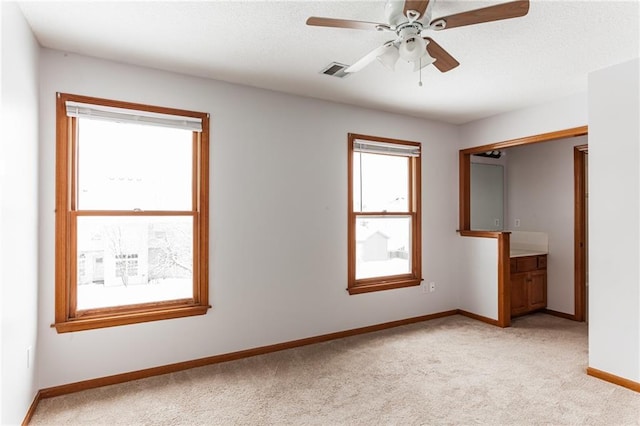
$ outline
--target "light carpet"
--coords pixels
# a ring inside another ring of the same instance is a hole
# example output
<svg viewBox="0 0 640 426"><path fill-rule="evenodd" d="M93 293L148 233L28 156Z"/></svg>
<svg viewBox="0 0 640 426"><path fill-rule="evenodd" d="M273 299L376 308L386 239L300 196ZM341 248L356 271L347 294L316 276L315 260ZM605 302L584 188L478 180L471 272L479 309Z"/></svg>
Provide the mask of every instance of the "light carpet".
<svg viewBox="0 0 640 426"><path fill-rule="evenodd" d="M512 328L502 329L461 316L453 316L245 359L223 363L42 400L30 424L35 425L385 425L538 425L640 425L640 394L586 375L587 359L587 325L543 314L535 314L514 319Z"/></svg>

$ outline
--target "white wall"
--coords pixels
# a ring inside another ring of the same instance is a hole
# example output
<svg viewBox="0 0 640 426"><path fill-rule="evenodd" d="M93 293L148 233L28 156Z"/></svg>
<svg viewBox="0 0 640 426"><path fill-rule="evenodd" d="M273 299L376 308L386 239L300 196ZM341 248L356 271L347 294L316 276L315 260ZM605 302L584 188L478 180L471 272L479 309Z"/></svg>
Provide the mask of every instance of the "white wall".
<svg viewBox="0 0 640 426"><path fill-rule="evenodd" d="M549 239L549 251L547 271L548 279L548 309L573 315L575 311L574 282L574 170L573 147L587 143L587 137L583 136L508 149L507 184L507 228L517 231L547 232ZM515 229L515 219L520 219L520 227Z"/></svg>
<svg viewBox="0 0 640 426"><path fill-rule="evenodd" d="M498 115L468 123L460 126L461 149L493 143L576 127L587 125L587 93L579 93L574 95L539 105Z"/></svg>
<svg viewBox="0 0 640 426"><path fill-rule="evenodd" d="M459 308L465 311L486 317L491 319L498 320L498 240L491 238L460 237L461 262L458 267L460 269Z"/></svg>
<svg viewBox="0 0 640 426"><path fill-rule="evenodd" d="M40 388L251 348L457 308L457 183L457 127L278 93L99 60L45 49L41 57L41 152L40 305ZM210 279L212 308L207 315L59 335L49 327L54 317L54 215L55 91L211 112L211 240ZM423 142L423 271L425 280L438 283L435 293L425 293L418 287L351 296L346 293L347 136L348 131Z"/></svg>
<svg viewBox="0 0 640 426"><path fill-rule="evenodd" d="M2 344L0 355L0 424L19 424L23 419L37 391L35 366L27 367L27 347L36 348L38 259L37 242L38 184L38 62L39 48L16 3L2 2L0 8L2 19L2 75L1 80L2 98L0 158L0 338Z"/></svg>
<svg viewBox="0 0 640 426"><path fill-rule="evenodd" d="M589 229L589 366L640 383L640 228L639 224L640 208L640 59L635 60L592 73L589 77Z"/></svg>

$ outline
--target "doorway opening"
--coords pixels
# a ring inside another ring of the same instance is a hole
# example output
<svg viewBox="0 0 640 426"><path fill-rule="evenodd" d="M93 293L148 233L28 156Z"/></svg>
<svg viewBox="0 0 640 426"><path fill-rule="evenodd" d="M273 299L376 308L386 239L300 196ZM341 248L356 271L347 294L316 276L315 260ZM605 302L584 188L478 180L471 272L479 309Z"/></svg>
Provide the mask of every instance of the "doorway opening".
<svg viewBox="0 0 640 426"><path fill-rule="evenodd" d="M586 287L587 271L587 206L586 198L587 189L587 143L574 148L574 294L574 315L551 311L546 311L551 314L578 321L585 321L587 309L586 303L587 295ZM516 139L460 150L459 165L460 232L460 236L481 236L487 232L475 231L471 228L471 215L470 211L471 199L471 155L490 151L587 135L588 131L587 125L563 130ZM497 324L502 327L510 327L510 273L507 268L499 266L509 265L508 251L499 250L498 298L498 319ZM498 232L493 232L491 236L502 241Z"/></svg>

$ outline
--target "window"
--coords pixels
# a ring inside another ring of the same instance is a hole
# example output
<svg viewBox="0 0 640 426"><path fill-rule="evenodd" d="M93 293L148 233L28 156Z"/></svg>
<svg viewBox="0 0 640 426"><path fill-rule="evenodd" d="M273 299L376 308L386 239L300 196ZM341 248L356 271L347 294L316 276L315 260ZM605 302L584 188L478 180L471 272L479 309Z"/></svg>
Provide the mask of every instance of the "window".
<svg viewBox="0 0 640 426"><path fill-rule="evenodd" d="M65 94L57 94L56 222L56 295L55 326L59 333L203 314L208 311L208 197L209 115L202 113Z"/></svg>
<svg viewBox="0 0 640 426"><path fill-rule="evenodd" d="M420 147L420 143L353 134L349 134L348 163L348 292L352 294L419 285L422 280L421 267Z"/></svg>

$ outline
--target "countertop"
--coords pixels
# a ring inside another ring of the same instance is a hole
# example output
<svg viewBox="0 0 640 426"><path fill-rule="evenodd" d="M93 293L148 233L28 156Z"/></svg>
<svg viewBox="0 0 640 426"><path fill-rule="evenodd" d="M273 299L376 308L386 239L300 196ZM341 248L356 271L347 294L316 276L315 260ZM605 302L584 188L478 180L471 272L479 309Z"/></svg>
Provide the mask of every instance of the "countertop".
<svg viewBox="0 0 640 426"><path fill-rule="evenodd" d="M518 257L533 256L540 255L544 255L548 254L547 252L539 250L525 249L527 250L521 249L511 249L510 252L510 257L513 258Z"/></svg>

